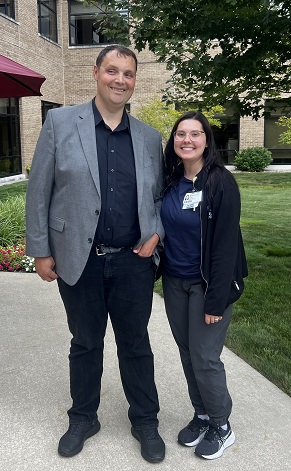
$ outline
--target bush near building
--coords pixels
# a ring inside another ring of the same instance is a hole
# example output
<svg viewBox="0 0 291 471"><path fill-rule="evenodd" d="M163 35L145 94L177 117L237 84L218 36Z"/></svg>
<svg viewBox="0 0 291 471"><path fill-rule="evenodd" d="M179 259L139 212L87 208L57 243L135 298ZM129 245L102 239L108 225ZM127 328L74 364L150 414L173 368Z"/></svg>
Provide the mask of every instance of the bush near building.
<svg viewBox="0 0 291 471"><path fill-rule="evenodd" d="M272 161L272 156L271 152L267 149L263 147L249 147L241 151L237 152L233 162L234 165L238 170L252 172L260 172L264 170Z"/></svg>

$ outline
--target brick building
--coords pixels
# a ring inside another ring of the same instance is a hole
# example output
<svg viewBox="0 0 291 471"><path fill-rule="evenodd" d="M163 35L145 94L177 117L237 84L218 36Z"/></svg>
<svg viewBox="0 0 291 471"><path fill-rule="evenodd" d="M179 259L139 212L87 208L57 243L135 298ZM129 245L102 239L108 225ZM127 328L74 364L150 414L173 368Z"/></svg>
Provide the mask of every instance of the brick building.
<svg viewBox="0 0 291 471"><path fill-rule="evenodd" d="M15 174L25 173L26 166L30 164L37 139L48 109L59 106L76 104L88 101L94 96L96 87L92 72L96 58L101 48L108 43L105 37L96 31L96 14L98 7L85 7L82 0L0 0L0 54L45 76L46 80L41 88L42 97L0 98L0 178ZM281 163L291 162L291 147L279 145L277 140L280 130L274 123L280 115L280 111L268 120L253 121L249 118L229 121L226 116L220 116L223 126L221 130L215 129L217 143L226 161L230 162L236 150L255 145L269 147L273 152L274 160ZM164 64L158 63L153 54L146 51L138 54L139 67L135 92L129 104L131 114L136 115L139 104L156 95L161 95L161 90L170 76Z"/></svg>

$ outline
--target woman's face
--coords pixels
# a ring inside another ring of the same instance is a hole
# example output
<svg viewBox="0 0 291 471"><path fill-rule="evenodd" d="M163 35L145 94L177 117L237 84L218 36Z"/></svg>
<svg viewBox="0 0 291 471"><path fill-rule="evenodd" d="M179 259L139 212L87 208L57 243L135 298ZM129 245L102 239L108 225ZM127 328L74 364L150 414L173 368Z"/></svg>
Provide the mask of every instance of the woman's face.
<svg viewBox="0 0 291 471"><path fill-rule="evenodd" d="M184 162L195 163L203 159L203 155L204 151L207 146L205 133L201 123L197 120L193 119L187 119L180 122L174 136L174 148L175 152Z"/></svg>

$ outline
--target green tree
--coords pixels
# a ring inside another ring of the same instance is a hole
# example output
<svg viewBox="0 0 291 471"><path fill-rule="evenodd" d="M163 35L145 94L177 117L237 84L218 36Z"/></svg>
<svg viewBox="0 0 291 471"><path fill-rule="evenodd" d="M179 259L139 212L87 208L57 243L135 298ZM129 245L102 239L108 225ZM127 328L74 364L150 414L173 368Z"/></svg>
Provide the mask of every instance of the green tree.
<svg viewBox="0 0 291 471"><path fill-rule="evenodd" d="M278 141L284 144L291 144L291 117L281 116L276 123L278 125L287 128L287 130L283 132L282 133L279 137Z"/></svg>
<svg viewBox="0 0 291 471"><path fill-rule="evenodd" d="M179 117L184 110L179 111L175 110L174 105L167 105L164 103L157 97L139 106L137 113L137 117L151 126L159 130L163 138L164 143L168 140L173 126L175 122ZM219 119L213 117L217 114L222 114L224 110L222 106L218 106L206 111L202 111L209 121L211 125L214 125L221 128L221 123ZM187 111L189 108L187 106Z"/></svg>
<svg viewBox="0 0 291 471"><path fill-rule="evenodd" d="M116 33L124 29L124 22L127 18L118 14L118 10L128 10L129 16L130 40L139 52L147 46L172 72L172 78L166 90L166 97L173 102L192 102L194 107L202 107L207 109L218 104L223 105L229 103L238 115L258 118L261 114L265 114L263 97L276 98L283 92L289 93L291 89L291 0L225 0L221 2L214 0L149 0L145 2L141 0L107 0L102 4L107 13L103 18L101 28L107 36L116 37ZM126 38L119 36L120 41L126 42Z"/></svg>

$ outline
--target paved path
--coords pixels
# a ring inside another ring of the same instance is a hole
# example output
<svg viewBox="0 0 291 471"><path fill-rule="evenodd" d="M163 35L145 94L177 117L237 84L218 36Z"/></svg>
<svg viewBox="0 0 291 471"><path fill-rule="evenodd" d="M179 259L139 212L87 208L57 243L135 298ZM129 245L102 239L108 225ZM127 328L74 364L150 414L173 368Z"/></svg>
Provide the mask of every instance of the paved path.
<svg viewBox="0 0 291 471"><path fill-rule="evenodd" d="M153 311L150 323L150 332L156 367L156 379L160 400L160 432L165 439L167 450L166 459L160 464L149 464L140 457L139 443L130 435L130 427L127 417L127 404L121 387L116 357L116 350L110 325L107 332L105 348L105 362L101 403L99 414L102 428L98 434L87 441L82 452L73 458L60 458L57 453L57 445L59 438L67 428L66 410L70 405L67 358L70 338L67 327L64 310L57 291L57 283L44 283L34 274L7 273L1 272L0 277L1 300L0 315L0 400L1 416L0 439L0 470L5 471L145 471L151 470L167 471L291 471L291 398L285 394L226 348L223 355L227 370L229 387L233 397L234 407L231 422L237 438L235 443L221 458L210 462L195 457L192 449L179 446L176 441L177 432L193 417L177 351L165 316L163 300L158 295L154 295Z"/></svg>

